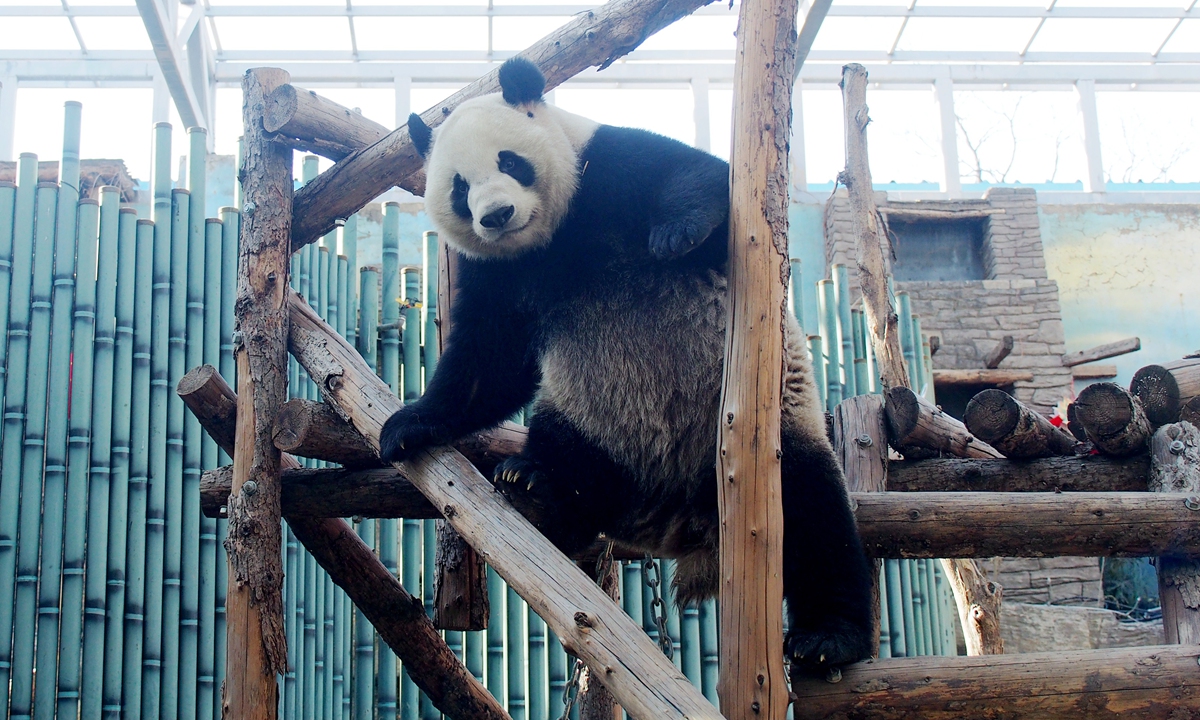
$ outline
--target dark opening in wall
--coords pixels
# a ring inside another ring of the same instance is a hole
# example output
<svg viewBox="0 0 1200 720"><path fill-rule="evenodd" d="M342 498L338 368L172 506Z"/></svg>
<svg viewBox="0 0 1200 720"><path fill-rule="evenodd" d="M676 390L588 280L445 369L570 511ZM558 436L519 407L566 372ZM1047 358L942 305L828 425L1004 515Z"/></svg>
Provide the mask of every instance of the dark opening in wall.
<svg viewBox="0 0 1200 720"><path fill-rule="evenodd" d="M967 405L974 396L984 390L998 387L992 384L954 384L945 383L935 385L935 396L937 405L947 414L960 421L964 418ZM999 387L998 388L1012 395L1012 385Z"/></svg>
<svg viewBox="0 0 1200 720"><path fill-rule="evenodd" d="M982 280L986 278L982 251L984 233L982 219L947 220L943 219L905 221L892 218L889 223L894 252L893 270L895 281L963 281Z"/></svg>

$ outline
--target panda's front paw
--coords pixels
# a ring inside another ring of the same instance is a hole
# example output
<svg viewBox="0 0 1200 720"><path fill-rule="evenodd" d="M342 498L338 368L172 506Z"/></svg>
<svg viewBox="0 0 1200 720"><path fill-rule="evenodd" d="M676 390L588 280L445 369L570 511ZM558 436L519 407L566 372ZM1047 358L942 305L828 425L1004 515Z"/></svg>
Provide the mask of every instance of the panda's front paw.
<svg viewBox="0 0 1200 720"><path fill-rule="evenodd" d="M785 639L785 654L790 659L794 671L817 676L828 676L830 672L871 656L870 640L871 633L869 628L863 628L841 618L830 618L817 628L791 628Z"/></svg>
<svg viewBox="0 0 1200 720"><path fill-rule="evenodd" d="M423 418L420 412L414 406L406 406L392 415L385 423L380 434L380 459L386 463L405 461L424 448L445 444L452 439L444 425Z"/></svg>
<svg viewBox="0 0 1200 720"><path fill-rule="evenodd" d="M680 257L689 252L705 240L711 229L703 226L699 223L686 220L680 220L657 225L651 228L649 239L649 249L652 256L658 259L665 260Z"/></svg>
<svg viewBox="0 0 1200 720"><path fill-rule="evenodd" d="M493 477L493 486L512 501L521 500L543 506L549 504L550 488L545 475L536 462L519 456L513 456L505 460L496 467Z"/></svg>

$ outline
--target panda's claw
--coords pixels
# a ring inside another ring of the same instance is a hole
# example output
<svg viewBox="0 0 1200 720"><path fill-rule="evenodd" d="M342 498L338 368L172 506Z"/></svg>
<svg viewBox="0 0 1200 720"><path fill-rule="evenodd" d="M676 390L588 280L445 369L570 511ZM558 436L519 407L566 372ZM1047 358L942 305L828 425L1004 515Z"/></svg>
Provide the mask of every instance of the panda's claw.
<svg viewBox="0 0 1200 720"><path fill-rule="evenodd" d="M858 627L847 621L835 618L828 621L818 629L806 629L792 628L785 639L785 653L791 661L794 671L815 676L827 676L834 670L866 658L870 655L870 632Z"/></svg>
<svg viewBox="0 0 1200 720"><path fill-rule="evenodd" d="M686 221L675 221L656 225L651 229L649 239L649 251L655 258L665 260L679 257L687 253L704 240L701 229L695 223Z"/></svg>

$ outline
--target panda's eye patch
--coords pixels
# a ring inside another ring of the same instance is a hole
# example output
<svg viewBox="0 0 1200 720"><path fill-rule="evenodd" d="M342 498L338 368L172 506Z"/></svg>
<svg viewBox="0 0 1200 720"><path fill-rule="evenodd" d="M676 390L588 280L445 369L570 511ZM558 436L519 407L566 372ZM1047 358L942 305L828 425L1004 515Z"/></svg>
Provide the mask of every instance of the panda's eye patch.
<svg viewBox="0 0 1200 720"><path fill-rule="evenodd" d="M468 203L468 198L470 187L469 183L460 175L456 174L453 180L453 185L450 198L453 211L463 219L470 220L472 216Z"/></svg>
<svg viewBox="0 0 1200 720"><path fill-rule="evenodd" d="M528 187L533 185L536 179L536 173L531 163L523 157L512 151L501 151L498 155L498 168L501 172L514 178L523 186Z"/></svg>

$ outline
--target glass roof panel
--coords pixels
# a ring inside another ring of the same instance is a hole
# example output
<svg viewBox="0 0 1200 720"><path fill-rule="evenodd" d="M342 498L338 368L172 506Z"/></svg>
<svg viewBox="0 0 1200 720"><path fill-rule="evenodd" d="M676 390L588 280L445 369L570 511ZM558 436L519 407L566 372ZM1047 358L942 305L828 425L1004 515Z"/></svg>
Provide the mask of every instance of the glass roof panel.
<svg viewBox="0 0 1200 720"><path fill-rule="evenodd" d="M737 15L732 12L726 15L685 17L679 20L649 37L639 48L647 50L686 49L734 50L736 46L735 32L737 27Z"/></svg>
<svg viewBox="0 0 1200 720"><path fill-rule="evenodd" d="M239 6L252 5L285 7L298 5L309 6L328 6L345 8L345 4L344 0L253 0L249 3L244 0L200 0L208 3L209 6Z"/></svg>
<svg viewBox="0 0 1200 720"><path fill-rule="evenodd" d="M61 8L61 0L0 0L0 7L9 6L27 6L50 7L57 7Z"/></svg>
<svg viewBox="0 0 1200 720"><path fill-rule="evenodd" d="M903 22L901 17L876 18L872 17L826 17L814 41L813 51L889 51Z"/></svg>
<svg viewBox="0 0 1200 720"><path fill-rule="evenodd" d="M496 16L493 20L493 49L500 51L518 51L526 48L571 20L570 16L526 17Z"/></svg>
<svg viewBox="0 0 1200 720"><path fill-rule="evenodd" d="M909 20L897 46L897 50L914 51L1002 51L1019 52L1023 50L1037 27L1039 20L1034 18L928 18L914 17Z"/></svg>
<svg viewBox="0 0 1200 720"><path fill-rule="evenodd" d="M151 50L152 47L143 22L139 17L92 17L84 16L75 18L76 25L88 50Z"/></svg>
<svg viewBox="0 0 1200 720"><path fill-rule="evenodd" d="M135 0L66 0L69 7L112 6L121 6L126 7L135 5ZM61 5L61 2L53 4ZM190 11L186 9L184 12Z"/></svg>
<svg viewBox="0 0 1200 720"><path fill-rule="evenodd" d="M487 49L487 17L379 17L355 19L355 35L358 48L363 51L426 51L473 50L482 52Z"/></svg>
<svg viewBox="0 0 1200 720"><path fill-rule="evenodd" d="M214 18L223 51L248 51L344 51L349 53L351 49L348 20L344 18L312 17L220 17Z"/></svg>
<svg viewBox="0 0 1200 720"><path fill-rule="evenodd" d="M67 17L9 17L0 22L0 48L15 50L81 50Z"/></svg>
<svg viewBox="0 0 1200 720"><path fill-rule="evenodd" d="M1046 20L1030 48L1030 52L1129 52L1153 53L1177 22L1171 19L1121 19L1051 18Z"/></svg>
<svg viewBox="0 0 1200 720"><path fill-rule="evenodd" d="M1200 48L1200 19L1184 19L1164 47L1162 52L1197 52Z"/></svg>
<svg viewBox="0 0 1200 720"><path fill-rule="evenodd" d="M967 7L971 8L982 7L1004 7L1008 6L1039 7L1044 8L1049 4L1049 0L919 0L919 5L923 7L933 6L950 7Z"/></svg>
<svg viewBox="0 0 1200 720"><path fill-rule="evenodd" d="M1055 8L1096 7L1170 7L1185 9L1191 4L1191 0L1138 0L1134 2L1127 0L1057 0Z"/></svg>
<svg viewBox="0 0 1200 720"><path fill-rule="evenodd" d="M694 142L693 115L694 100L690 89L661 89L629 88L613 89L562 87L555 90L555 104L565 110L585 116L598 122L621 126L639 127L675 138L690 145Z"/></svg>
<svg viewBox="0 0 1200 720"><path fill-rule="evenodd" d="M1195 182L1200 176L1200 152L1195 149L1194 139L1200 132L1200 121L1193 110L1197 98L1191 93L1138 91L1134 93L1118 92L1097 92L1097 105L1105 178L1115 182Z"/></svg>
<svg viewBox="0 0 1200 720"><path fill-rule="evenodd" d="M431 0L349 0L351 7L358 6L422 6L445 7L464 6L476 8L487 6L487 0L454 0L444 3L438 3ZM524 2L520 4L534 4Z"/></svg>

